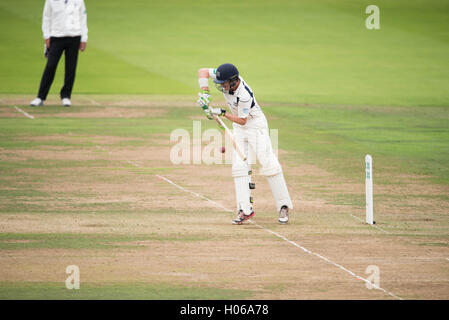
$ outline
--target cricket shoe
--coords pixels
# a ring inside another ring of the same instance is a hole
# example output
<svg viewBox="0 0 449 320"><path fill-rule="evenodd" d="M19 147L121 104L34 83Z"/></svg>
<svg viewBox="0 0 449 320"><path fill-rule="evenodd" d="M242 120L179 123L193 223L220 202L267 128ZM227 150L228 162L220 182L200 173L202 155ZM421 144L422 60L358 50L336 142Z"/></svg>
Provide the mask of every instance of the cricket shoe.
<svg viewBox="0 0 449 320"><path fill-rule="evenodd" d="M39 98L36 98L30 102L30 106L34 106L32 107L39 106L43 106L44 104L43 100Z"/></svg>
<svg viewBox="0 0 449 320"><path fill-rule="evenodd" d="M66 107L70 107L71 106L71 102L69 98L62 98L62 105Z"/></svg>
<svg viewBox="0 0 449 320"><path fill-rule="evenodd" d="M253 217L255 214L255 212L253 210L249 215L243 214L245 213L241 210L240 209L236 219L233 220L232 223L235 224L239 225Z"/></svg>
<svg viewBox="0 0 449 320"><path fill-rule="evenodd" d="M287 224L289 219L288 208L286 205L283 205L280 210L279 214L279 218L278 220L280 224Z"/></svg>

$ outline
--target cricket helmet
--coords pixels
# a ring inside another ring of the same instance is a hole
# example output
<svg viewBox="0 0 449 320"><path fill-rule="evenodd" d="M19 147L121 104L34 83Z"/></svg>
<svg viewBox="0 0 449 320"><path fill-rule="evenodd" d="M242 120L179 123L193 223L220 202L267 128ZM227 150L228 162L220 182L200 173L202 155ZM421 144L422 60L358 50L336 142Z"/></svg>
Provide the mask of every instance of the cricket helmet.
<svg viewBox="0 0 449 320"><path fill-rule="evenodd" d="M214 79L214 83L221 84L229 80L230 81L237 80L239 76L239 72L237 68L232 64L228 63L227 63L220 65L216 70L216 79Z"/></svg>
<svg viewBox="0 0 449 320"><path fill-rule="evenodd" d="M233 94L233 91L239 79L239 72L237 68L232 64L228 63L227 63L220 65L216 70L216 78L214 79L215 85L219 91L223 92L228 92L229 94ZM228 91L225 91L225 90L222 85L227 81L229 81L229 83L230 87Z"/></svg>

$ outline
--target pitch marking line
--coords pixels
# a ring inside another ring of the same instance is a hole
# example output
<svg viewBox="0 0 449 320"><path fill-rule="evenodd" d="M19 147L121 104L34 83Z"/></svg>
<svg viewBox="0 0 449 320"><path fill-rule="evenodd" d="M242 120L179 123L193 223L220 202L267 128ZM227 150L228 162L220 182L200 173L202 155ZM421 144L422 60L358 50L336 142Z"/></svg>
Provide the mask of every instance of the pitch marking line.
<svg viewBox="0 0 449 320"><path fill-rule="evenodd" d="M233 211L212 200L202 195L192 191L186 189L180 186L168 179L162 176L158 175L155 175L159 178L162 179L185 192L189 193L195 196L205 200L211 203L215 206L217 206L227 212L233 213Z"/></svg>
<svg viewBox="0 0 449 320"><path fill-rule="evenodd" d="M261 229L267 232L272 234L281 239L294 246L311 255L313 255L338 268L344 271L359 280L361 280L370 285L376 289L380 290L387 294L396 299L403 300L402 298L376 285L370 281L356 274L350 270L335 262L317 253L313 252L293 241L277 233L254 222L250 218L249 222ZM233 213L233 211L210 199L205 196L189 190L180 186L167 178L160 175L155 175L159 178L165 181L183 191L191 194L208 201L216 206L221 208L228 212Z"/></svg>
<svg viewBox="0 0 449 320"><path fill-rule="evenodd" d="M29 114L18 107L16 106L14 106L15 109L26 116L27 117L31 119L34 119L35 117Z"/></svg>
<svg viewBox="0 0 449 320"><path fill-rule="evenodd" d="M142 166L137 163L130 160L126 160L127 163L132 165L136 167L142 168ZM107 150L106 149L102 147L97 145L96 148L99 150L106 152L111 155L113 154Z"/></svg>
<svg viewBox="0 0 449 320"><path fill-rule="evenodd" d="M89 97L85 96L85 97L92 105L101 106L101 104L95 100Z"/></svg>

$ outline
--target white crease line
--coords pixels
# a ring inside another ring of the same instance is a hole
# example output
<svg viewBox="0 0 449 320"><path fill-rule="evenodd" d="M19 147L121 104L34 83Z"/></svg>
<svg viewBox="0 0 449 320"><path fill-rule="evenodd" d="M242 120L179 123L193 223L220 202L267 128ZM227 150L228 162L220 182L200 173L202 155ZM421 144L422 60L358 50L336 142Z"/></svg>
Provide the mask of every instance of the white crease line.
<svg viewBox="0 0 449 320"><path fill-rule="evenodd" d="M15 109L26 116L27 117L31 119L34 119L34 116L31 115L19 108L20 107L14 106Z"/></svg>
<svg viewBox="0 0 449 320"><path fill-rule="evenodd" d="M185 192L190 193L211 203L216 206L220 207L221 208L227 212L233 213L233 211L212 200L202 195L192 191L186 189L176 184L170 180L162 176L158 175L155 176L160 177L158 178L162 179Z"/></svg>
<svg viewBox="0 0 449 320"><path fill-rule="evenodd" d="M385 233L392 234L392 233L379 227L375 225L368 224L369 226L377 229ZM353 215L354 214L351 214L349 215L364 223L367 223L364 220L358 217Z"/></svg>
<svg viewBox="0 0 449 320"><path fill-rule="evenodd" d="M369 284L376 289L380 290L396 299L403 300L402 298L376 285L370 281L358 275L346 268L341 265L336 263L325 257L319 254L313 252L293 241L292 241L281 235L250 220L247 220L251 223L259 228L264 230L295 246L307 253L315 256L344 271L348 273L357 279L361 280ZM159 178L162 179L185 192L192 194L198 197L208 201L218 207L223 209L227 212L233 213L233 211L210 199L202 195L192 191L186 189L178 185L172 181L167 178L160 175L155 175Z"/></svg>
<svg viewBox="0 0 449 320"><path fill-rule="evenodd" d="M133 166L141 168L142 166L130 160L126 160L127 163L133 165ZM112 155L112 153L102 147L97 145L96 148L100 150L108 153L108 154Z"/></svg>
<svg viewBox="0 0 449 320"><path fill-rule="evenodd" d="M142 167L142 166L130 160L127 160L127 164L128 163L136 167Z"/></svg>
<svg viewBox="0 0 449 320"><path fill-rule="evenodd" d="M85 97L90 103L94 105L101 106L101 104L96 101L95 100L90 98L90 97L85 96Z"/></svg>
<svg viewBox="0 0 449 320"><path fill-rule="evenodd" d="M212 203L213 205L218 206L228 212L232 212L234 211L230 210L215 202L202 195L186 189L174 183L168 179L162 176L158 175L155 175L158 177L188 193L190 193L196 196ZM112 153L102 147L97 145L96 148L102 151L104 151L112 155ZM132 161L128 160L126 162L137 167L143 167L138 164Z"/></svg>

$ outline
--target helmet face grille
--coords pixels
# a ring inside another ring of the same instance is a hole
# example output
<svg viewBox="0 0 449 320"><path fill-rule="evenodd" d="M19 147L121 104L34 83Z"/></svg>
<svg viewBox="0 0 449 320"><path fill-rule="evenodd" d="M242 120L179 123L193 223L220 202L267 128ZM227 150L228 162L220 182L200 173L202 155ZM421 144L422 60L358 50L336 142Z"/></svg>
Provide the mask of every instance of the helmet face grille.
<svg viewBox="0 0 449 320"><path fill-rule="evenodd" d="M215 86L217 90L223 93L227 93L226 92L224 88L221 84L217 83L215 83Z"/></svg>

